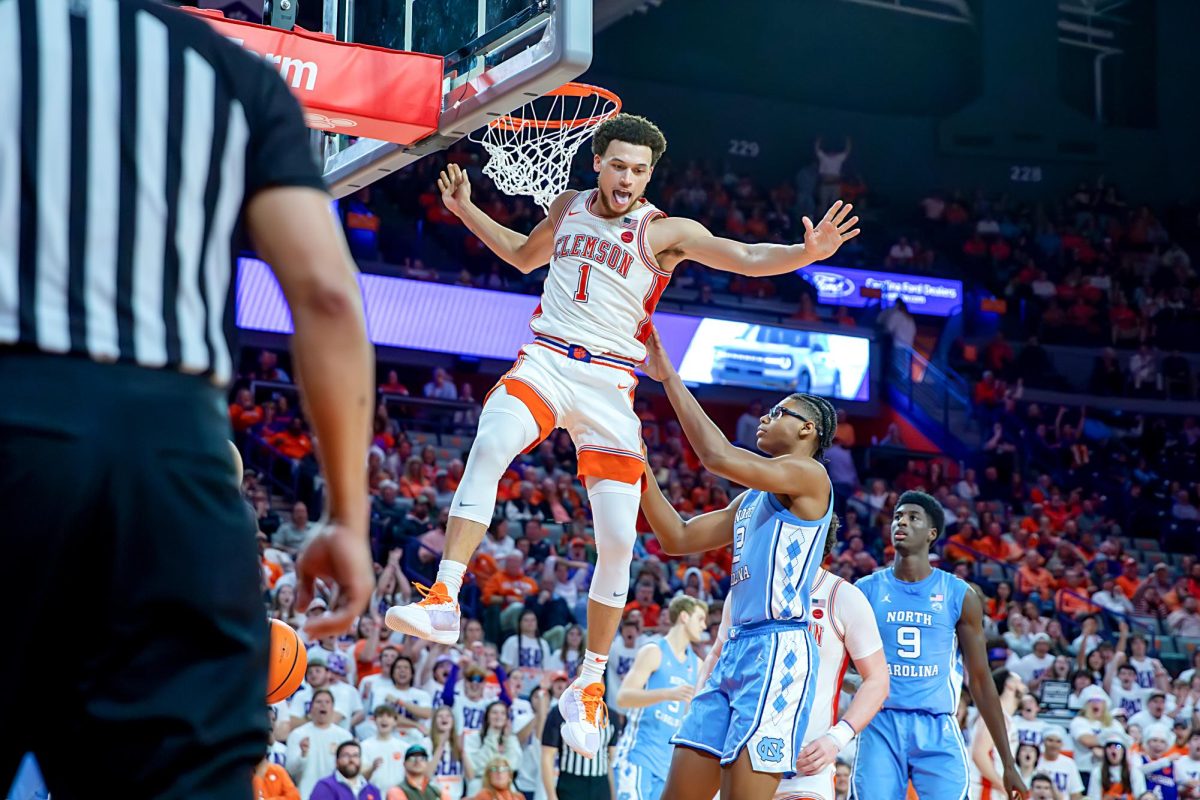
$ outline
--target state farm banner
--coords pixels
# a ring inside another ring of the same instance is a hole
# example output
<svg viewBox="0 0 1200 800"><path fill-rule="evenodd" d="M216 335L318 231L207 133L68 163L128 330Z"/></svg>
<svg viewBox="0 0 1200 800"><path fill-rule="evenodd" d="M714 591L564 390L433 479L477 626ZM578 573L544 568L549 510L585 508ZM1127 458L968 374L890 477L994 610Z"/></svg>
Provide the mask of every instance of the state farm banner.
<svg viewBox="0 0 1200 800"><path fill-rule="evenodd" d="M304 108L309 127L350 135L410 145L437 131L441 107L443 62L440 56L399 51L338 41L329 35L313 33L298 28L291 31L225 18L217 11L186 8L182 9L202 17L227 38L256 53L276 67Z"/></svg>

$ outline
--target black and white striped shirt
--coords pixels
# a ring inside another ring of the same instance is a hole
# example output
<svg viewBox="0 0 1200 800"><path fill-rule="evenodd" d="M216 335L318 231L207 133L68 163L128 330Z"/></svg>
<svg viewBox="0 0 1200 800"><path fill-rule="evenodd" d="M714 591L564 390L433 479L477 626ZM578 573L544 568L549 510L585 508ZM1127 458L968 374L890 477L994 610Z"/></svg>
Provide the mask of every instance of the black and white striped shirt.
<svg viewBox="0 0 1200 800"><path fill-rule="evenodd" d="M11 346L207 375L222 385L232 377L231 357L234 253L245 202L261 189L283 185L324 187L297 104L278 75L258 57L225 40L201 20L149 0L0 0L0 116L12 130L0 139L0 348Z"/></svg>
<svg viewBox="0 0 1200 800"><path fill-rule="evenodd" d="M621 730L615 718L610 718L602 732L602 737L607 744L599 749L594 759L587 759L577 754L566 745L561 736L561 730L563 719L556 703L553 703L543 727L542 746L555 748L559 751L558 760L560 774L564 774L585 777L607 777L609 773L609 750L616 746Z"/></svg>

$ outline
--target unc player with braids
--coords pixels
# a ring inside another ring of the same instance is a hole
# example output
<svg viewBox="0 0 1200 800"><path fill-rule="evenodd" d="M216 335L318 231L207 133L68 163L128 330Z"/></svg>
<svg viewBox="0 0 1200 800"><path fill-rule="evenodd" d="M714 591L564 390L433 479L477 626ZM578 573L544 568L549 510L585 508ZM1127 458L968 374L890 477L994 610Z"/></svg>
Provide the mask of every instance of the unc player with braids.
<svg viewBox="0 0 1200 800"><path fill-rule="evenodd" d="M889 691L889 680L881 640L873 612L865 596L856 587L822 568L818 570L812 587L810 627L818 649L818 673L813 706L799 759L796 763L797 776L780 781L774 800L835 800L836 758L857 731L863 730L878 711ZM719 763L705 751L684 745L676 748L672 765L672 780L675 797L711 797L719 790L720 776ZM718 662L731 625L732 603L725 603L717 639L701 667L700 686L704 685ZM676 556L690 553L696 545L681 526L663 530L660 540L665 552ZM851 662L863 680L844 716L838 719L839 703L845 671ZM821 560L829 557L835 544L839 521L833 516Z"/></svg>
<svg viewBox="0 0 1200 800"><path fill-rule="evenodd" d="M881 631L891 679L889 696L873 722L861 735L852 777L852 796L858 800L904 798L910 779L921 800L965 800L968 796L969 779L968 754L956 717L966 663L968 686L993 745L1002 772L1003 796L1023 799L1027 791L1014 760L1005 715L988 661L982 625L982 602L962 579L930 565L929 549L945 527L944 511L936 498L920 491L907 491L897 499L890 528L896 555L893 565L860 579L855 585L869 598Z"/></svg>
<svg viewBox="0 0 1200 800"><path fill-rule="evenodd" d="M696 779L707 782L708 798L717 772L723 796L744 800L767 800L775 794L781 777L794 775L816 693L817 647L809 627L811 593L834 517L832 487L820 457L831 442L836 425L835 411L825 399L807 394L789 395L761 419L756 442L764 456L732 446L691 395L670 362L656 333L648 340L645 373L662 384L691 446L707 470L749 489L726 508L682 521L648 472L641 506L655 534L673 548L681 541L698 552L734 544L731 585L728 600L732 626L715 670L696 697L673 743L677 745L663 800L692 800L706 795L696 790ZM691 759L681 759L681 750L692 749Z"/></svg>
<svg viewBox="0 0 1200 800"><path fill-rule="evenodd" d="M601 746L607 657L625 607L643 468L640 421L632 408L636 366L644 359L651 316L677 264L687 259L721 270L754 277L780 275L831 256L858 231L850 206L837 201L816 226L805 216L803 244L749 244L716 237L698 222L665 216L642 196L667 143L660 130L645 118L620 113L598 125L592 142L598 187L589 191L566 190L551 203L548 216L527 235L503 227L471 202L468 175L451 163L437 181L445 204L496 255L526 274L550 263L540 303L529 324L535 337L486 399L466 470L451 505L446 544L436 581L420 603L390 608L385 619L392 630L442 643L455 643L459 635L458 594L466 567L493 516L499 479L515 457L539 444L555 427L567 428L578 452L578 476L585 481L592 511L599 560L589 591L586 653L578 676L560 698L564 741L579 754L591 758Z"/></svg>

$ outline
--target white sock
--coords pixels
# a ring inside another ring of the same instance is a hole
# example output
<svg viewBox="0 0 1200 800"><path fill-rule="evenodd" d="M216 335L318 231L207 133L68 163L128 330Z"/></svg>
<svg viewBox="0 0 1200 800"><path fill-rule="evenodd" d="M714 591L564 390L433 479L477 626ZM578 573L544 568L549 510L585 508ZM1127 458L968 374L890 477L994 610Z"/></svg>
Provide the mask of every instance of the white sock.
<svg viewBox="0 0 1200 800"><path fill-rule="evenodd" d="M446 585L449 596L456 600L458 596L466 569L466 565L461 563L443 559L440 563L436 580Z"/></svg>
<svg viewBox="0 0 1200 800"><path fill-rule="evenodd" d="M599 682L603 682L608 656L599 654L590 650L586 650L579 677L579 683L584 686Z"/></svg>

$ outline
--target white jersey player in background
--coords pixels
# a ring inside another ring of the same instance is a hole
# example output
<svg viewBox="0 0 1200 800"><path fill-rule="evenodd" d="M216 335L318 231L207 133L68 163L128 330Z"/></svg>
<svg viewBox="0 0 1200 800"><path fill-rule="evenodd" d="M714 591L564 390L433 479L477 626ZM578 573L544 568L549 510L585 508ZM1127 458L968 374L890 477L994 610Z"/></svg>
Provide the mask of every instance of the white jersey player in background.
<svg viewBox="0 0 1200 800"><path fill-rule="evenodd" d="M852 717L854 730L862 731L880 707L888 692L889 680L882 642L874 613L861 589L822 568L818 570L811 593L810 629L818 646L818 672L815 695L802 750L796 765L797 776L780 781L774 800L834 800L835 764L841 748L835 737L828 735L842 717ZM717 639L701 667L697 690L703 686L716 663L728 634L732 604L726 601ZM863 680L846 714L840 715L839 702L844 678L851 662ZM826 539L825 556L832 550L838 529L835 523Z"/></svg>
<svg viewBox="0 0 1200 800"><path fill-rule="evenodd" d="M626 600L644 464L640 421L632 409L636 366L644 360L653 311L677 264L686 259L729 272L758 277L784 274L833 255L843 242L858 234L849 206L836 202L817 226L805 216L805 242L793 245L749 244L716 237L697 221L666 217L642 196L667 142L656 126L642 118L621 113L598 125L592 142L598 188L584 192L568 190L552 201L548 215L527 236L504 227L471 203L468 175L452 163L438 180L443 202L494 254L526 274L550 263L540 303L530 323L535 340L523 348L514 366L487 397L465 472L451 505L446 544L436 581L419 604L391 608L385 620L393 630L450 645L459 637L458 594L466 567L492 519L499 479L514 458L538 444L556 427L567 428L578 451L579 477L585 481L592 512L599 561L589 591L587 648L579 676L560 697L564 741L579 754L592 758L601 746L605 667Z"/></svg>
<svg viewBox="0 0 1200 800"><path fill-rule="evenodd" d="M971 738L971 757L968 764L969 787L968 800L1006 800L1007 796L1003 780L1004 766L999 754L993 745L993 739L981 715L976 721ZM1013 717L1026 690L1026 686L1018 672L998 668L992 675L1006 722L1008 737L1009 752L1015 753L1018 745L1018 731L1013 722Z"/></svg>

